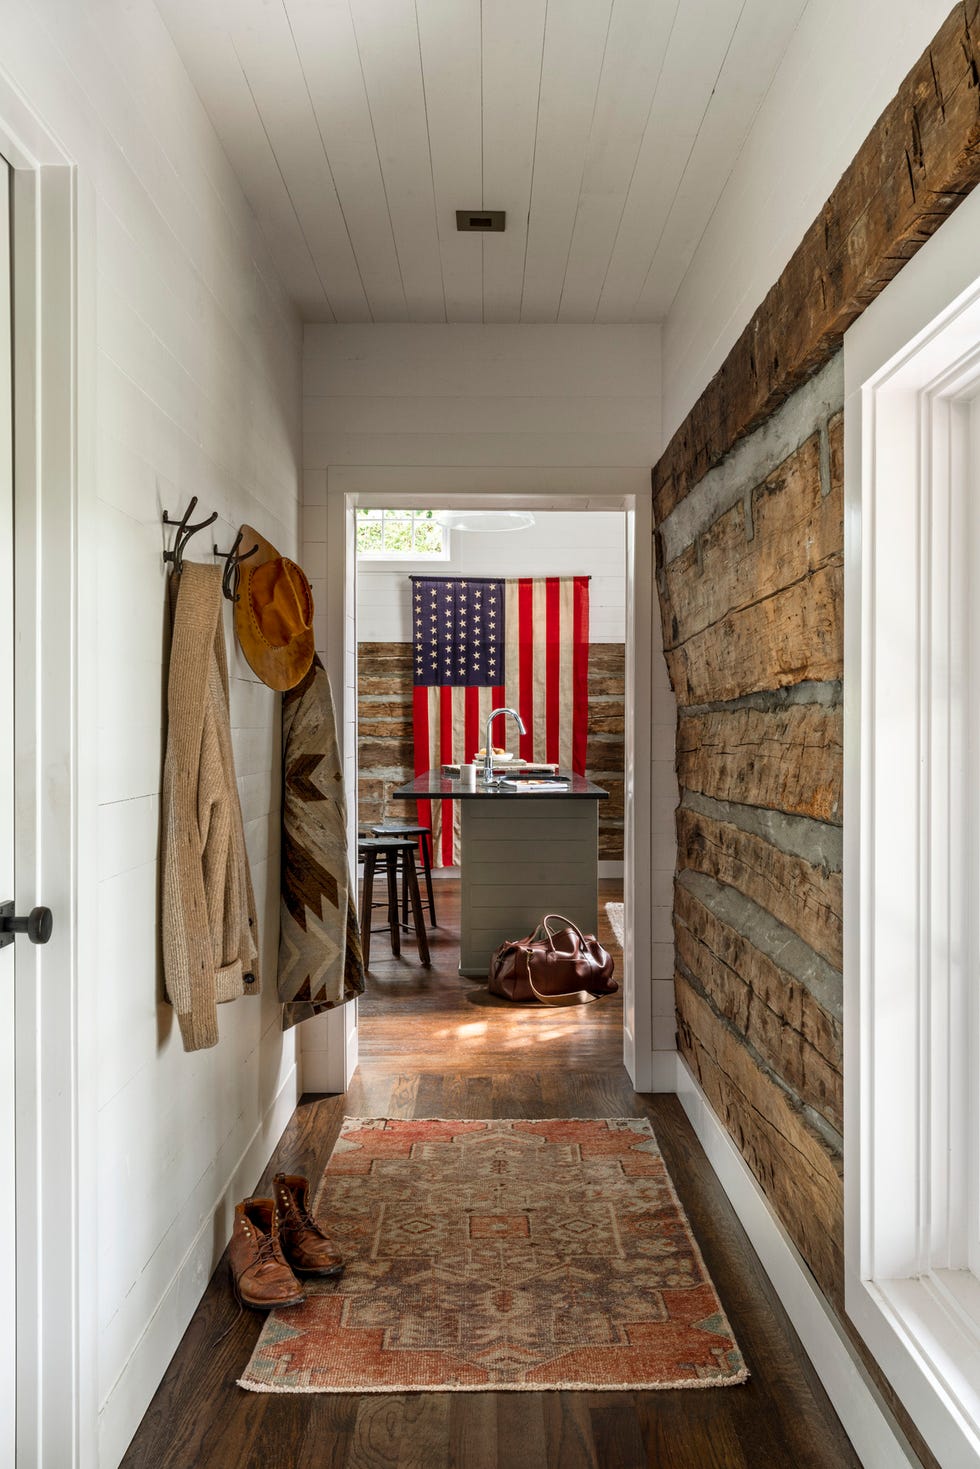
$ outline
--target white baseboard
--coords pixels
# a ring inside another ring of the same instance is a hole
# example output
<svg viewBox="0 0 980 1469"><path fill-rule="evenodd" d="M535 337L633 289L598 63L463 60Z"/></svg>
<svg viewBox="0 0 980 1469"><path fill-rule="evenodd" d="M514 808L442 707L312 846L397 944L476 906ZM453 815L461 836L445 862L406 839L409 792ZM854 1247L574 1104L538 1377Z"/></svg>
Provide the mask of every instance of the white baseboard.
<svg viewBox="0 0 980 1469"><path fill-rule="evenodd" d="M781 1301L865 1469L897 1469L898 1465L920 1466L883 1399L756 1180L681 1055L675 1055L675 1089L696 1134Z"/></svg>
<svg viewBox="0 0 980 1469"><path fill-rule="evenodd" d="M280 1088L208 1212L172 1280L146 1326L122 1373L113 1385L100 1412L98 1462L101 1469L115 1469L122 1458L203 1295L230 1231L234 1204L251 1193L296 1107L299 1095L299 1071L295 1064L287 1073Z"/></svg>
<svg viewBox="0 0 980 1469"><path fill-rule="evenodd" d="M641 1078L645 1084L636 1085L635 1089L639 1092L662 1094L675 1093L677 1084L676 1068L677 1052L672 1051L652 1051L649 1058L647 1074Z"/></svg>

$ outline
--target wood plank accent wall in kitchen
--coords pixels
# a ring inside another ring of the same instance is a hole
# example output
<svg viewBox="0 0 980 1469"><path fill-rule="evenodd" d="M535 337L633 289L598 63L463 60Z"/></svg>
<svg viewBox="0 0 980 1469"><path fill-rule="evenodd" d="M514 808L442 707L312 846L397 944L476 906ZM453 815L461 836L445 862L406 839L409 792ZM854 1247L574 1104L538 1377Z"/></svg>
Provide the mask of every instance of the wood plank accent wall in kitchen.
<svg viewBox="0 0 980 1469"><path fill-rule="evenodd" d="M390 792L413 777L412 708L412 644L361 642L358 647L358 814L361 825L388 819L410 819L405 802L390 800ZM599 642L590 647L589 680L590 709L587 760L587 775L610 793L610 799L599 804L599 857L604 860L623 860L625 645Z"/></svg>

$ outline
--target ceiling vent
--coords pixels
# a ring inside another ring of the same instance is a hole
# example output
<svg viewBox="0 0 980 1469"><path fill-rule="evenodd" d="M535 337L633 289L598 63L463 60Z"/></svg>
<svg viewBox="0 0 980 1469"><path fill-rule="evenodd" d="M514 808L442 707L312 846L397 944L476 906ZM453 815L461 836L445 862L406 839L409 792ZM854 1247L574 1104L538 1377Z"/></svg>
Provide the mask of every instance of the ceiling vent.
<svg viewBox="0 0 980 1469"><path fill-rule="evenodd" d="M502 232L505 228L506 211L490 211L484 210L474 211L456 210L457 231L462 232Z"/></svg>

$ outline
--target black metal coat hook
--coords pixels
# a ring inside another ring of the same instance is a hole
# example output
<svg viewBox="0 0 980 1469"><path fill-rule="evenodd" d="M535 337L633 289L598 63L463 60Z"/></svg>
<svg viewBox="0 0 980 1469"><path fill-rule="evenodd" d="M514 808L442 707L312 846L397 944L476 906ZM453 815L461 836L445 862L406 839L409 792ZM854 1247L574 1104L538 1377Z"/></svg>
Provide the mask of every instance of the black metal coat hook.
<svg viewBox="0 0 980 1469"><path fill-rule="evenodd" d="M170 550L163 550L163 561L173 563L174 569L179 575L183 568L183 554L187 543L192 536L217 520L217 512L213 512L208 518L197 524L190 524L189 520L197 505L197 497L193 495L179 523L172 520L165 509L162 518L164 525L177 525L173 546Z"/></svg>
<svg viewBox="0 0 980 1469"><path fill-rule="evenodd" d="M245 553L239 553L238 549L242 540L243 533L240 529L229 552L221 552L217 544L213 545L214 555L225 558L225 567L222 579L222 588L224 596L235 604L239 600L240 564L258 552L259 548L258 543Z"/></svg>

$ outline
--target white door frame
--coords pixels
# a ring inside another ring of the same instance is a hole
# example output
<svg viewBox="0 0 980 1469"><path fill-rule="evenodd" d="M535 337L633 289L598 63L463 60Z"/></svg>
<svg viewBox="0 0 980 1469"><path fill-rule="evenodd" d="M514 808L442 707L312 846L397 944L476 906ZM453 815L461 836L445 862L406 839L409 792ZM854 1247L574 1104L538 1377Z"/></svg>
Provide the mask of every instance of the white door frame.
<svg viewBox="0 0 980 1469"><path fill-rule="evenodd" d="M648 474L589 472L587 484L574 471L506 470L361 470L336 468L328 473L327 496L328 597L326 662L334 694L348 790L356 790L356 560L353 530L354 509L360 501L387 508L417 504L421 494L429 508L515 508L535 510L620 511L627 512L627 626L626 649L624 893L626 924L624 940L624 1063L637 1092L654 1090L651 903L652 857L652 723L653 611L652 551L652 511ZM356 1037L346 1036L335 1052L356 1059ZM356 801L350 801L352 842L356 840ZM345 1088L351 1071L335 1078L336 1090ZM622 488L609 483L625 478L630 482Z"/></svg>
<svg viewBox="0 0 980 1469"><path fill-rule="evenodd" d="M89 978L94 972L94 863L78 857L95 849L95 690L91 656L79 662L80 628L94 645L96 563L91 403L94 375L88 355L94 352L94 271L80 239L92 240L90 199L81 197L73 164L8 79L0 73L0 150L13 168L13 242L15 601L16 900L19 912L41 903L54 911L54 935L43 949L19 941L16 989L17 1198L7 1203L17 1220L18 1469L86 1469L96 1463L97 1398L94 1203L94 1111L80 1109L80 1098L92 1095L96 997Z"/></svg>
<svg viewBox="0 0 980 1469"><path fill-rule="evenodd" d="M978 707L977 493L980 386L980 188L951 216L845 334L845 785L844 850L845 1305L848 1313L938 1460L944 1465L975 1463L980 1449L980 1274L966 1240L977 1231L978 1039L977 831L980 821L976 739Z"/></svg>

